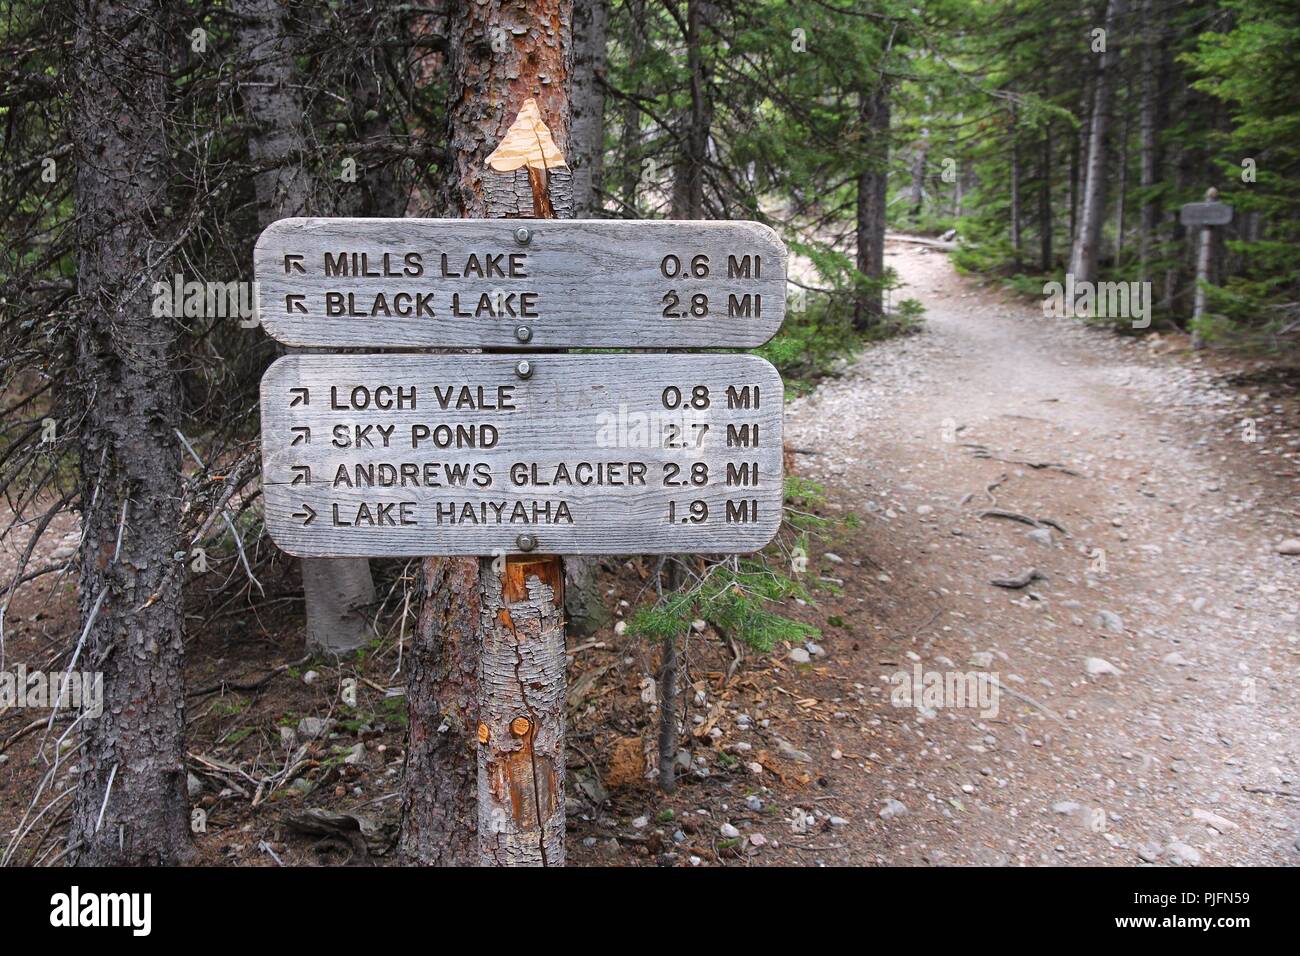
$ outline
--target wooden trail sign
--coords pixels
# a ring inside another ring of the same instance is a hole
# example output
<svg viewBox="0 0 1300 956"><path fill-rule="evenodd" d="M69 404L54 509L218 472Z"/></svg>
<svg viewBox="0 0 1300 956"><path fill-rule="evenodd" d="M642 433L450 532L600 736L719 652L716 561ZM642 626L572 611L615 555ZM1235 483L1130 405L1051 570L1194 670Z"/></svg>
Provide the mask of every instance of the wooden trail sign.
<svg viewBox="0 0 1300 956"><path fill-rule="evenodd" d="M521 220L290 218L275 222L260 235L254 255L260 321L276 340L298 347L559 349L564 348L746 348L761 345L774 335L784 318L786 248L774 231L760 223L737 221Z"/></svg>
<svg viewBox="0 0 1300 956"><path fill-rule="evenodd" d="M775 368L756 355L716 354L491 355L299 354L280 358L265 372L260 389L267 530L282 549L298 556L393 556L510 554L729 553L757 551L773 538L782 518L782 382Z"/></svg>
<svg viewBox="0 0 1300 956"><path fill-rule="evenodd" d="M1233 218L1233 206L1216 201L1206 201L1208 202L1188 203L1183 205L1180 210L1180 221L1182 225L1190 227L1205 226L1216 226L1230 224Z"/></svg>

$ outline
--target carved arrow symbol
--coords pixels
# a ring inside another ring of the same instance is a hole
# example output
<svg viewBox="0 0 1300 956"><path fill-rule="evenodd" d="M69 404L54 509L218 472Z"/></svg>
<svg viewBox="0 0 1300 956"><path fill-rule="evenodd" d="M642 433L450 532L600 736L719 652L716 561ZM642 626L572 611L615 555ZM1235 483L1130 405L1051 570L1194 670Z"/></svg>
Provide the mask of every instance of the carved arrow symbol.
<svg viewBox="0 0 1300 956"><path fill-rule="evenodd" d="M303 302L305 295L297 294L287 294L285 297L286 313L296 313L306 314L308 311Z"/></svg>
<svg viewBox="0 0 1300 956"><path fill-rule="evenodd" d="M301 264L304 256L296 254L285 254L284 259L284 268L286 275L296 271L302 274L306 273L305 267Z"/></svg>
<svg viewBox="0 0 1300 956"><path fill-rule="evenodd" d="M288 390L293 397L289 405L290 408L300 405L309 405L309 389L305 387L293 387Z"/></svg>
<svg viewBox="0 0 1300 956"><path fill-rule="evenodd" d="M291 517L298 518L303 518L303 525L305 526L310 524L316 516L317 512L304 502L301 510L293 513Z"/></svg>
<svg viewBox="0 0 1300 956"><path fill-rule="evenodd" d="M294 465L290 467L295 474L291 482L291 486L295 486L301 484L311 484L311 471L309 466L303 465Z"/></svg>
<svg viewBox="0 0 1300 956"><path fill-rule="evenodd" d="M291 431L294 436L291 442L291 447L301 444L310 444L311 438L311 429L307 426L292 426Z"/></svg>

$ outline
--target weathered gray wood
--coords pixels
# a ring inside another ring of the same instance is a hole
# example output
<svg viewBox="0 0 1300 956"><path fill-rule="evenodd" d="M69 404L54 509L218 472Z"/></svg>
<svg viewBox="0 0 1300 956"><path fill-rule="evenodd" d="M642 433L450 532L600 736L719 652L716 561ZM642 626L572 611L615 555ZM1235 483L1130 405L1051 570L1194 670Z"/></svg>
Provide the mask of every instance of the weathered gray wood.
<svg viewBox="0 0 1300 956"><path fill-rule="evenodd" d="M1215 202L1184 203L1180 211L1180 222L1186 227L1228 225L1233 220L1233 207L1225 203Z"/></svg>
<svg viewBox="0 0 1300 956"><path fill-rule="evenodd" d="M283 551L302 556L402 556L518 553L520 534L534 534L533 550L538 554L748 553L768 544L780 524L782 502L782 383L774 367L756 356L740 354L533 355L527 379L518 374L519 355L352 355L304 354L281 357L261 381L265 513L269 532ZM356 467L379 465L406 483L356 487ZM603 484L578 484L589 467L614 463L622 469ZM370 408L337 410L331 404L351 405L355 388L358 404L369 395ZM681 407L665 407L665 389L680 389ZM468 470L468 479L454 486L448 476L453 465ZM691 408L697 386L707 390L708 408ZM354 444L359 427L371 447L335 447L335 440ZM705 520L691 521L695 501L708 506ZM534 465L542 481L561 482L542 487L531 482ZM382 526L373 525L380 505L387 505ZM574 483L562 483L559 466L565 465ZM512 481L512 466L525 476L522 485ZM338 480L340 465L353 484ZM385 448L380 428L392 430ZM373 407L381 397L390 409Z"/></svg>
<svg viewBox="0 0 1300 956"><path fill-rule="evenodd" d="M786 249L774 230L754 222L701 221L366 219L292 218L273 223L260 236L254 256L260 320L272 337L293 346L538 348L627 347L631 348L754 347L774 336L784 315ZM348 275L326 275L327 253L333 270L343 253ZM517 192L532 203L526 171L521 169ZM567 169L550 173L570 186ZM526 342L518 337L520 325L531 330ZM475 276L471 256L481 269L491 275ZM515 234L527 229L526 244Z"/></svg>

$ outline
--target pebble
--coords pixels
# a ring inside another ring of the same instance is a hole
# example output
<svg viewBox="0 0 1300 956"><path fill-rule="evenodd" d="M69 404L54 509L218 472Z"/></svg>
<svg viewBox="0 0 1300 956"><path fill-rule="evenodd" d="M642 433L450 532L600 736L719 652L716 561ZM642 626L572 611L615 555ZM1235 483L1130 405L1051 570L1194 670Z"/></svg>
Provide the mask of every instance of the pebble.
<svg viewBox="0 0 1300 956"><path fill-rule="evenodd" d="M808 653L813 657L820 657L825 655L825 650L818 644L811 642L806 642L804 646Z"/></svg>
<svg viewBox="0 0 1300 956"><path fill-rule="evenodd" d="M823 557L832 564L842 564L844 560L841 556L833 552L824 552Z"/></svg>
<svg viewBox="0 0 1300 956"><path fill-rule="evenodd" d="M796 748L788 741L777 736L775 739L778 746L778 753L785 758L807 763L811 763L813 759L809 754Z"/></svg>
<svg viewBox="0 0 1300 956"><path fill-rule="evenodd" d="M1201 861L1200 851L1189 845L1176 840L1167 845L1163 853L1174 865L1198 865Z"/></svg>
<svg viewBox="0 0 1300 956"><path fill-rule="evenodd" d="M1174 666L1183 667L1190 666L1191 662L1177 651L1165 655L1162 659L1163 663Z"/></svg>
<svg viewBox="0 0 1300 956"><path fill-rule="evenodd" d="M805 664L811 662L811 656L805 648L799 647L790 650L788 657L793 661L800 664Z"/></svg>
<svg viewBox="0 0 1300 956"><path fill-rule="evenodd" d="M327 718L305 717L298 722L297 731L302 738L314 739L329 733L335 727L335 720Z"/></svg>
<svg viewBox="0 0 1300 956"><path fill-rule="evenodd" d="M915 509L916 514L921 517L927 516L934 512L931 506L922 504Z"/></svg>
<svg viewBox="0 0 1300 956"><path fill-rule="evenodd" d="M643 815L636 818L631 822L634 829L644 829L649 823L648 817Z"/></svg>
<svg viewBox="0 0 1300 956"><path fill-rule="evenodd" d="M761 833L753 833L749 838L750 844L755 847L761 847L767 844L767 838Z"/></svg>
<svg viewBox="0 0 1300 956"><path fill-rule="evenodd" d="M1094 657L1088 657L1085 663L1087 673L1092 676L1113 675L1117 675L1121 673L1119 669L1108 661L1102 658Z"/></svg>
<svg viewBox="0 0 1300 956"><path fill-rule="evenodd" d="M302 675L303 684L310 685L314 684L319 677L319 673L314 670L309 670Z"/></svg>
<svg viewBox="0 0 1300 956"><path fill-rule="evenodd" d="M745 797L745 803L748 810L755 812L761 812L764 807L764 803L762 799L756 795L752 794Z"/></svg>
<svg viewBox="0 0 1300 956"><path fill-rule="evenodd" d="M900 801L893 799L887 799L879 812L879 817L883 820L890 820L894 818L904 816L909 813L908 807Z"/></svg>
<svg viewBox="0 0 1300 956"><path fill-rule="evenodd" d="M732 824L728 822L722 824L719 828L720 835L725 839L737 839L740 835L740 831Z"/></svg>
<svg viewBox="0 0 1300 956"><path fill-rule="evenodd" d="M838 816L831 816L829 819L829 824L833 827L837 828L847 826L850 821L846 818Z"/></svg>
<svg viewBox="0 0 1300 956"><path fill-rule="evenodd" d="M1095 621L1098 626L1115 633L1122 633L1124 629L1123 621L1120 615L1108 610L1100 610L1096 616Z"/></svg>
<svg viewBox="0 0 1300 956"><path fill-rule="evenodd" d="M1200 809L1194 809L1192 813L1193 818L1204 823L1222 833L1237 829L1237 824L1213 812Z"/></svg>
<svg viewBox="0 0 1300 956"><path fill-rule="evenodd" d="M1046 528L1037 528L1026 533L1027 538L1037 543L1049 546L1053 544L1053 537L1050 529Z"/></svg>
<svg viewBox="0 0 1300 956"><path fill-rule="evenodd" d="M1281 555L1300 555L1300 538L1290 538L1279 543L1276 548L1277 553Z"/></svg>

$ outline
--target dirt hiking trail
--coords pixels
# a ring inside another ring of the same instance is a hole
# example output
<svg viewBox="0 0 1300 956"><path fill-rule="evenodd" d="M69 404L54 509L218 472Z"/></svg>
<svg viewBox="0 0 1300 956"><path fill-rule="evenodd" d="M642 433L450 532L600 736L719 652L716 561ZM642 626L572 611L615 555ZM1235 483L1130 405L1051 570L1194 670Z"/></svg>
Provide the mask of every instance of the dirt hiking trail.
<svg viewBox="0 0 1300 956"><path fill-rule="evenodd" d="M1040 311L960 278L942 253L893 242L889 260L907 286L895 295L920 299L927 308L924 332L869 349L850 370L788 407L786 440L798 449L799 474L826 485L832 509L857 512L862 526L829 554L813 546L809 572L844 581L842 594L821 604L845 626L828 629L806 679L840 696L844 710L804 738L805 755L833 769L824 797L836 818L813 849L787 861L868 864L1296 864L1300 789L1296 685L1299 558L1276 553L1279 541L1296 536L1299 439L1295 403L1269 396L1267 386L1233 389L1182 349L1183 342L1121 337ZM999 688L996 716L968 706L894 706L891 676L988 672Z"/></svg>

